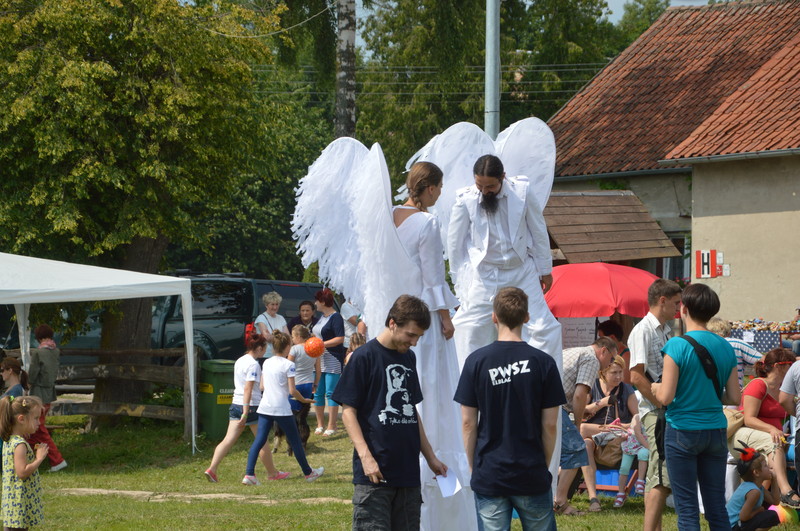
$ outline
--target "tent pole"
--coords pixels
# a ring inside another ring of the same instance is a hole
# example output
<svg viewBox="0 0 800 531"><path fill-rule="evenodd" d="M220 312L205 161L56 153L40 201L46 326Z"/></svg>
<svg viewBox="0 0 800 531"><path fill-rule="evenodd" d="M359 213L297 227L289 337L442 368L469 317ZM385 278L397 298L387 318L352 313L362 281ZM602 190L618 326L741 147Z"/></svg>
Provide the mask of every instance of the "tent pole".
<svg viewBox="0 0 800 531"><path fill-rule="evenodd" d="M196 374L193 335L193 325L191 291L189 287L181 295L182 312L184 323L184 330L186 354L186 366L189 372L188 378L189 382L189 395L191 415L191 436L192 452L194 455L197 451L196 441L197 427L196 394Z"/></svg>
<svg viewBox="0 0 800 531"><path fill-rule="evenodd" d="M30 331L29 326L30 304L25 304L19 303L14 305L17 317L17 324L20 346L22 367L27 371L29 370L30 358Z"/></svg>

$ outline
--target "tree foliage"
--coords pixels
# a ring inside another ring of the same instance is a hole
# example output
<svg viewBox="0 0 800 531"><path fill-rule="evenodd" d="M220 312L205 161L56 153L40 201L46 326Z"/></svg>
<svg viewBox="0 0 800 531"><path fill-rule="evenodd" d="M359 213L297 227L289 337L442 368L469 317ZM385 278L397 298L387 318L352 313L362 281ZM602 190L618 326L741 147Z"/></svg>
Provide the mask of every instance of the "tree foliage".
<svg viewBox="0 0 800 531"><path fill-rule="evenodd" d="M484 125L484 82L485 2L481 0L400 0L376 8L366 19L363 26L368 55L359 74L358 119L357 136L371 142L380 142L386 152L390 169L399 181L404 161L437 133L456 122L465 120ZM510 0L501 3L501 128L524 117L537 116L546 120L618 51L616 28L607 19L608 9L604 0Z"/></svg>
<svg viewBox="0 0 800 531"><path fill-rule="evenodd" d="M9 250L110 265L119 264L127 247L138 238L168 240L200 245L208 241L205 214L211 206L230 204L241 177L256 172L260 145L267 132L261 120L262 101L254 91L252 64L270 62L270 51L263 40L222 36L269 32L277 29L277 17L255 16L252 11L220 3L206 7L192 7L173 0L1 0L0 9L0 104L6 110L0 118L0 165L4 174L0 187L0 245Z"/></svg>
<svg viewBox="0 0 800 531"><path fill-rule="evenodd" d="M631 43L652 25L670 5L670 0L632 0L624 4L624 12L622 17L619 22L619 29L625 46Z"/></svg>

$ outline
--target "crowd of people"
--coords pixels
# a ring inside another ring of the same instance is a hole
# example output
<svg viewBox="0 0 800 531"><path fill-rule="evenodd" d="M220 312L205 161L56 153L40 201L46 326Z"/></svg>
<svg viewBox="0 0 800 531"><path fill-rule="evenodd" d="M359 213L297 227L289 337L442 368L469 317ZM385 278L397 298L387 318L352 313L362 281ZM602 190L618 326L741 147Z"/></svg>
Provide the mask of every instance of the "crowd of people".
<svg viewBox="0 0 800 531"><path fill-rule="evenodd" d="M795 355L781 348L762 355L729 337L722 320L713 319L719 310L719 297L704 284L682 288L672 280L656 279L647 292L649 312L626 336L614 320L602 323L591 346L561 350L560 326L542 301L552 280L550 251L542 243L543 215L529 195L525 178L506 178L498 157L483 156L474 164L475 185L459 192L448 229L447 248L457 299L446 284L440 226L427 209L436 203L442 188L441 171L432 163L415 163L408 175L409 200L391 213L400 241L419 270L422 284L395 301L386 318L384 330L369 331L372 339L362 346L363 336L357 334L345 359L346 325L359 325L358 312L348 303L339 315L328 290L318 293L313 308L291 322L294 350L283 337L285 321L269 321L258 340L275 339L274 357L252 381L269 379L280 389L284 410L268 412L250 392L250 408L232 411L235 437L244 429L247 411L257 407L260 430L250 453L244 483L256 484L254 465L267 436L261 430L279 422L305 475L312 478L294 424L288 422L290 394L299 408L314 397L318 436L334 435L340 405L344 425L354 446L353 529L507 529L514 509L527 529L554 529L556 514L578 517L583 513L569 503L580 471L589 499L588 511L602 511L595 480L598 463L619 468L618 492L611 507L621 508L631 494L645 496L644 529L660 529L664 508L671 496L681 529L699 529L701 509L711 529L751 529L773 520L768 501L794 507L800 500L787 478L783 420L800 387L798 376L786 382L786 398L780 393ZM432 478L455 473L465 487L459 495L444 499ZM309 334L321 338L326 349L320 360L303 363L302 343ZM727 405L741 411L743 425L728 436L729 418L722 410ZM732 484L726 494L726 467L740 473L746 493ZM757 378L742 391L743 366L754 363ZM686 334L675 338L670 324L679 314ZM285 476L265 462L269 480ZM302 391L294 380L302 372Z"/></svg>
<svg viewBox="0 0 800 531"><path fill-rule="evenodd" d="M407 176L408 201L391 212L397 236L420 279L388 309L382 330L365 330L358 310L348 300L338 312L332 291L326 287L299 305L299 315L288 322L279 314L281 299L274 291L263 296L264 310L245 339L246 351L234 364L234 390L227 433L216 449L204 477L217 483L219 465L248 426L254 435L241 483L260 486L255 463L262 461L268 482L284 480L292 474L276 469L271 455L284 437L307 482L323 476L324 466L311 467L304 448L312 433L306 421L313 403L316 425L313 435L323 438L336 435L339 415L353 445L353 529L508 530L515 510L525 529L556 529L555 514L579 518L583 513L569 503L581 472L592 512L602 511L595 476L598 464L619 468L619 484L612 508L622 508L630 495L644 495L644 530L661 530L664 508L671 495L681 530L700 529L701 511L712 530L763 529L779 524L781 507L800 508L800 499L786 472L787 415L800 415L800 366L791 350L780 347L762 355L729 335L716 292L701 283L682 288L672 280L656 279L647 291L649 312L626 336L616 321L602 323L591 346L562 349L560 325L543 302L551 283L552 260L542 213L525 177L506 177L500 158L485 154L474 165L475 184L459 191L447 231L446 246L457 297L446 281L443 243L437 218L428 212L442 192L442 172L434 163L416 162ZM44 429L44 416L54 395L46 383L52 374L52 329L38 341L36 380L11 359L2 360L2 376L9 390L0 401L0 430L3 440L3 514L5 527L28 527L42 520L37 468L49 456L53 471L67 466ZM446 497L439 488L438 479L455 475L464 488ZM746 364L753 364L757 376L742 389ZM669 325L679 314L685 334L677 337ZM5 507L8 500L25 500L25 511ZM276 444L267 444L271 427L276 426ZM306 347L314 340L322 346L319 354ZM741 479L725 482L728 468ZM386 269L386 276L405 273Z"/></svg>

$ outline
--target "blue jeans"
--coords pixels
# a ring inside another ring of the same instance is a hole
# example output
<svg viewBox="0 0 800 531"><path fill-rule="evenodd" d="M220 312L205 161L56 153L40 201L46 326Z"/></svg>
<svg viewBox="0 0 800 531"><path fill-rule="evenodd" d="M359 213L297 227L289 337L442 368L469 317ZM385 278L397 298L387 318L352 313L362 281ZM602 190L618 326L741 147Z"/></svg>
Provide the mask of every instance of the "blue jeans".
<svg viewBox="0 0 800 531"><path fill-rule="evenodd" d="M705 516L711 531L728 531L730 527L725 503L725 475L727 455L726 429L692 430L678 430L667 424L665 435L665 457L678 519L678 527L681 531L700 530L697 484L699 484L704 506Z"/></svg>
<svg viewBox="0 0 800 531"><path fill-rule="evenodd" d="M503 531L511 529L512 508L517 510L524 531L553 531L557 530L553 507L552 489L548 489L546 493L539 495L526 496L490 497L474 493L478 520L478 531Z"/></svg>
<svg viewBox="0 0 800 531"><path fill-rule="evenodd" d="M790 349L794 352L796 356L800 356L800 340L783 340L781 343L781 347Z"/></svg>
<svg viewBox="0 0 800 531"><path fill-rule="evenodd" d="M585 442L578 429L569 417L569 414L561 407L562 423L562 428L560 467L565 470L570 469L575 469L589 465L588 456Z"/></svg>
<svg viewBox="0 0 800 531"><path fill-rule="evenodd" d="M258 427L255 439L249 451L246 471L246 475L255 475L255 466L259 453L267 441L273 422L277 423L284 432L288 442L292 449L295 457L302 470L304 475L310 474L312 470L307 461L294 416L274 416L258 414Z"/></svg>

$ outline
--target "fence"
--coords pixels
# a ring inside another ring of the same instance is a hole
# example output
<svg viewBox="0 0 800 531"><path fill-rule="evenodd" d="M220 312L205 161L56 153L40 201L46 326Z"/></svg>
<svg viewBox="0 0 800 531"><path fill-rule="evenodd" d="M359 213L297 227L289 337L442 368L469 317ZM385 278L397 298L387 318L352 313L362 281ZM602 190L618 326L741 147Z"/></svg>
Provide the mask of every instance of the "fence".
<svg viewBox="0 0 800 531"><path fill-rule="evenodd" d="M50 415L127 416L158 419L184 422L184 438L188 440L191 436L191 406L189 398L194 391L189 387L189 364L185 361L181 364L179 358L185 358L185 348L142 350L97 350L61 349L62 359L74 356L89 357L97 357L101 359L128 358L141 359L142 363L111 363L103 362L92 365L62 365L59 370L56 383L67 384L90 380L105 380L110 378L172 385L183 389L184 403L183 408L160 405L115 402L99 402L96 394L92 402L84 402L59 399L52 403ZM171 358L170 363L163 365L151 363L152 358ZM15 357L20 357L20 350L10 350L6 354ZM198 351L194 352L196 361Z"/></svg>

